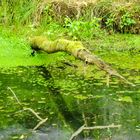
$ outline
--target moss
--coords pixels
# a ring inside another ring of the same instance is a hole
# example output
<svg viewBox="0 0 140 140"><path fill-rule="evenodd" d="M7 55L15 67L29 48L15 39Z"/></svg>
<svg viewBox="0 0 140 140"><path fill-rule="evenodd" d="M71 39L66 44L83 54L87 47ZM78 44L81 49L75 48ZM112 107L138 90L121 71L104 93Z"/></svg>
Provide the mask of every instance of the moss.
<svg viewBox="0 0 140 140"><path fill-rule="evenodd" d="M77 41L71 41L64 39L57 39L54 41L52 41L48 40L48 38L41 36L38 36L34 37L29 40L33 49L40 49L46 51L47 53L51 53L59 51L65 51L69 53L70 53L76 57L77 57L77 54L79 50L87 50L83 45L81 42Z"/></svg>
<svg viewBox="0 0 140 140"><path fill-rule="evenodd" d="M46 37L40 36L36 36L30 40L32 48L38 48L45 51L49 53L51 53L59 51L63 51L68 52L75 56L75 57L80 59L84 61L89 64L94 64L99 68L107 73L112 76L113 75L117 77L127 83L131 85L134 85L128 81L122 76L114 69L107 64L102 60L95 55L90 52L85 48L81 42L75 41L71 41L63 39L53 40L55 41L49 41Z"/></svg>

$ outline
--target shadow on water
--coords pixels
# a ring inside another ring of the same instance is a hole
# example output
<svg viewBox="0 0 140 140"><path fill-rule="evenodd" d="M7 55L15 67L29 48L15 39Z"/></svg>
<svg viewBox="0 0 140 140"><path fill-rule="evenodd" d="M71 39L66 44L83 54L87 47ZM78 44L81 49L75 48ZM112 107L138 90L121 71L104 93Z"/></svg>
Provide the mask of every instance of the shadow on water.
<svg viewBox="0 0 140 140"><path fill-rule="evenodd" d="M42 72L43 72L42 75L49 84L47 87L51 96L52 100L53 100L57 107L57 108L64 118L67 123L68 121L72 129L75 129L81 126L81 122L80 121L82 114L76 110L70 111L68 106L67 105L66 101L64 100L61 94L60 88L59 87L55 85L55 82L49 71L47 70L45 66L38 66L38 70ZM78 108L76 104L75 103L75 108Z"/></svg>
<svg viewBox="0 0 140 140"><path fill-rule="evenodd" d="M55 73L51 68L43 66L39 66L35 67L21 67L5 69L0 69L0 92L1 90L0 99L0 140L18 139L37 140L68 140L72 132L76 131L79 127L85 124L88 126L104 126L112 124L119 124L123 126L119 129L108 129L89 131L85 131L78 137L76 137L76 140L88 140L92 139L99 140L136 140L140 139L140 104L139 102L140 98L140 94L139 85L132 87L124 85L119 85L114 79L109 88L106 86L105 79L100 79L86 78L73 74L66 73L65 71L59 71L59 73L57 69ZM7 89L8 85L14 91L19 99L25 106L34 109L38 114L44 118L48 116L48 121L44 124L36 131L31 130L39 121L29 112L22 112L20 107L16 101L11 93Z"/></svg>

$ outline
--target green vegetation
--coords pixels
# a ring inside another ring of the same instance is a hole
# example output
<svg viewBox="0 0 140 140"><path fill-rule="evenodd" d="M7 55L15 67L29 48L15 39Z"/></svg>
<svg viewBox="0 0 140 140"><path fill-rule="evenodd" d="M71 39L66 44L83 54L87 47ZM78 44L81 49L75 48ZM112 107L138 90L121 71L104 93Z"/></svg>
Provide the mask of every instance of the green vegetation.
<svg viewBox="0 0 140 140"><path fill-rule="evenodd" d="M70 138L71 132L75 131L84 124L88 126L106 126L112 124L119 124L123 126L119 129L105 129L101 130L85 131L79 135L79 139L86 138L99 140L112 139L140 139L140 102L140 89L140 40L139 36L140 30L140 4L139 0L96 0L90 1L86 0L83 2L73 0L69 1L63 1L29 0L2 0L0 3L0 87L0 139L4 140L9 139L43 139L43 135L48 134L47 136L52 140L66 140ZM108 88L106 74L95 67L97 66L88 66L72 56L64 52L59 52L51 54L47 54L43 52L37 52L32 56L32 50L29 43L30 37L40 35L45 36L51 40L62 38L77 41L81 41L89 50L97 55L109 64L130 81L136 84L135 88L122 83L112 76ZM48 121L40 127L35 133L30 130L39 122L31 112L22 111L11 92L6 87L11 88L25 107L33 108L42 118L48 117Z"/></svg>
<svg viewBox="0 0 140 140"><path fill-rule="evenodd" d="M115 31L123 33L139 33L140 29L139 24L140 20L139 15L140 8L140 4L139 0L128 0L130 1L124 0L120 1L116 0L111 1L109 0L102 0L94 1L94 0L90 2L87 0L83 1L85 2L69 1L70 2L62 1L52 1L48 2L44 0L40 1L34 0L35 1L28 0L30 1L22 1L18 2L14 0L12 1L4 0L6 1L1 1L0 12L0 21L1 25L8 26L32 26L30 27L42 26L44 27L51 23L57 22L58 23L64 26L69 26L68 22L72 23L70 27L75 25L79 30L78 26L80 25L85 28L87 29L91 28L91 24L93 23L95 27L99 26L97 23L98 19L100 19L100 23L98 24L104 28ZM80 20L81 22L72 21L75 20L75 19L79 21ZM87 22L83 24L82 21ZM66 25L63 24L66 23ZM92 23L87 23L90 22Z"/></svg>

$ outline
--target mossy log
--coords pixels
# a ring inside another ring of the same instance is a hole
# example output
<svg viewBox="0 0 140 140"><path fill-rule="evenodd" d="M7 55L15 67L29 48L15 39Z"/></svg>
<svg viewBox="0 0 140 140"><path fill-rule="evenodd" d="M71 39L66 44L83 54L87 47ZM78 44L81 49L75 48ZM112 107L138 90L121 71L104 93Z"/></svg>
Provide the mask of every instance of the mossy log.
<svg viewBox="0 0 140 140"><path fill-rule="evenodd" d="M114 69L97 56L92 53L86 48L83 45L80 41L72 41L64 39L59 39L52 41L48 40L46 37L40 36L36 36L32 38L30 38L30 42L32 49L38 50L42 50L48 53L52 53L56 52L61 51L67 52L71 54L77 58L78 58L84 61L89 64L94 64L100 69L104 71L109 75L111 76L115 76L122 80L126 83L133 85L132 83L127 80Z"/></svg>

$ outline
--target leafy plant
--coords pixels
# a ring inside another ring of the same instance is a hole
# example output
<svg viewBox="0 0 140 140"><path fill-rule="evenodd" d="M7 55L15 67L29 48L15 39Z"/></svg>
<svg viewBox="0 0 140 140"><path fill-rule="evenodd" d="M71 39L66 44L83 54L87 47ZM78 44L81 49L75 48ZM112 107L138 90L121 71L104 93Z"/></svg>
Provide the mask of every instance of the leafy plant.
<svg viewBox="0 0 140 140"><path fill-rule="evenodd" d="M98 33L100 29L100 20L102 19L94 17L91 21L87 21L77 20L72 21L70 18L66 18L65 21L65 27L67 27L68 31L68 35L74 38L75 39L81 39L88 38L90 39L94 37L95 35L96 37L96 33Z"/></svg>
<svg viewBox="0 0 140 140"><path fill-rule="evenodd" d="M105 23L108 30L114 31L114 27L116 18L114 14L111 14L107 19Z"/></svg>
<svg viewBox="0 0 140 140"><path fill-rule="evenodd" d="M136 22L132 17L132 13L131 15L129 12L127 12L121 17L120 22L120 27L122 32L123 30L123 32L128 28L133 25L137 23Z"/></svg>

